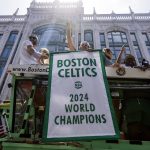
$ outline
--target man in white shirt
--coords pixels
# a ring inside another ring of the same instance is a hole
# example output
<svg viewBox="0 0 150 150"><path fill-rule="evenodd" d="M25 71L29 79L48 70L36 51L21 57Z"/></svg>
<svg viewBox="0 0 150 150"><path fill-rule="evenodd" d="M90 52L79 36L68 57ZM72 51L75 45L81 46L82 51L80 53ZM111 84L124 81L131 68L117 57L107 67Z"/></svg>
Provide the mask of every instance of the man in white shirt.
<svg viewBox="0 0 150 150"><path fill-rule="evenodd" d="M37 52L35 48L37 44L38 40L38 37L35 35L31 35L30 37L29 35L29 40L24 41L22 47L21 51L20 52L20 65L31 64L38 64L39 60L39 59L46 58L48 57L45 55L40 54L42 53Z"/></svg>

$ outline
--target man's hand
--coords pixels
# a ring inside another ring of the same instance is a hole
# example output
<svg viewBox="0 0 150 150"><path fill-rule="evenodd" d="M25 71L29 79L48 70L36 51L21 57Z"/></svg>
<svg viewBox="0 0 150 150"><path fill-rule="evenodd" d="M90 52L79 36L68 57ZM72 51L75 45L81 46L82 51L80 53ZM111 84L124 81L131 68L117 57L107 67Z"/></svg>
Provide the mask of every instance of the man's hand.
<svg viewBox="0 0 150 150"><path fill-rule="evenodd" d="M46 55L44 55L46 54L41 54L40 59L48 59L50 57Z"/></svg>
<svg viewBox="0 0 150 150"><path fill-rule="evenodd" d="M93 50L94 49L90 48L86 50L89 52L92 52Z"/></svg>
<svg viewBox="0 0 150 150"><path fill-rule="evenodd" d="M32 45L28 45L27 47L27 51L29 55L32 55L34 52L35 51L33 46Z"/></svg>
<svg viewBox="0 0 150 150"><path fill-rule="evenodd" d="M122 51L125 51L125 47L122 47Z"/></svg>
<svg viewBox="0 0 150 150"><path fill-rule="evenodd" d="M115 63L111 66L114 67L120 67L120 64L119 63Z"/></svg>

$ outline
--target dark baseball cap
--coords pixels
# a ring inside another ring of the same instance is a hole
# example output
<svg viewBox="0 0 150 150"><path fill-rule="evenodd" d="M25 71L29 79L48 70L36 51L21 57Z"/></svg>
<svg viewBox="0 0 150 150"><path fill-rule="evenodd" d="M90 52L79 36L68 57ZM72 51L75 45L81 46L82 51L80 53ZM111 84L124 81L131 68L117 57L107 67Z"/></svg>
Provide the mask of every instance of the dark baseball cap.
<svg viewBox="0 0 150 150"><path fill-rule="evenodd" d="M38 39L37 35L33 34L32 33L29 37L29 39L34 39L38 40Z"/></svg>

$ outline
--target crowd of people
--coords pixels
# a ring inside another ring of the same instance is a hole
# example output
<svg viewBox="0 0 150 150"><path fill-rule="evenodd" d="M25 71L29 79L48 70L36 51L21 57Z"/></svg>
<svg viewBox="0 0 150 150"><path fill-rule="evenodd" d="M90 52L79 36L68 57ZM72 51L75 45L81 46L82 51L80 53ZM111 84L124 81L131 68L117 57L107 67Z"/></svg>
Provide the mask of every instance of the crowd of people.
<svg viewBox="0 0 150 150"><path fill-rule="evenodd" d="M46 48L41 48L39 51L39 53L36 49L36 48L38 41L38 37L35 35L33 34L29 36L29 39L24 41L22 45L22 47L20 53L20 65L31 64L49 64L49 50ZM82 43L81 41L80 47L79 45L80 50L92 51L91 47L90 49L90 45L87 41L83 41ZM72 49L74 50L70 50L70 51L74 51L77 49Z"/></svg>
<svg viewBox="0 0 150 150"><path fill-rule="evenodd" d="M20 52L20 65L31 64L49 64L49 50L46 48L41 48L38 53L37 49L36 51L36 47L38 43L38 38L36 35L32 34L33 35L30 35L28 40L24 41ZM105 66L118 67L133 67L137 65L136 62L135 57L130 54L126 55L123 65L121 65L122 54L125 52L125 48L124 45L120 51L119 55L115 62L113 63L112 59L113 55L113 52L108 48L104 48L103 51L103 61ZM84 41L80 43L79 50L84 51L86 51L90 52L93 50L90 46L90 44L86 41ZM76 51L76 50L71 42L70 38L68 38L69 45L68 43L68 45L69 51ZM144 59L143 60L145 63Z"/></svg>
<svg viewBox="0 0 150 150"><path fill-rule="evenodd" d="M35 35L31 35L28 40L24 41L23 44L20 54L20 63L21 65L26 64L49 64L49 50L46 48L41 48L41 49L38 53L35 48L37 45L38 41L38 37ZM123 62L122 59L123 53L125 53L125 45L123 45L117 58L115 62L112 61L113 56L113 52L108 48L104 48L103 51L103 61L105 66L117 67L120 68L129 67L133 67L137 66L136 61L134 56L130 54L126 55ZM72 29L71 22L68 21L66 25L67 26L66 31L66 38L68 43L68 47L69 51L75 51L77 50L74 45L72 38ZM86 51L90 52L93 50L90 46L90 45L87 41L83 41L80 43L79 50L82 51ZM149 62L143 58L142 63L142 68L145 68L143 69L144 71L146 67L149 67Z"/></svg>
<svg viewBox="0 0 150 150"><path fill-rule="evenodd" d="M33 64L49 64L49 50L46 48L41 48L38 53L37 49L36 51L36 47L38 42L38 38L36 35L32 35L28 37L30 38L29 39L23 42L22 48L20 52L20 65ZM105 66L122 68L129 67L133 68L133 67L137 66L136 62L135 57L130 54L126 55L126 56L123 62L122 57L125 51L125 46L122 46L122 47L118 56L114 63L112 60L113 56L113 52L108 48L104 48L102 52L103 58L103 62ZM81 51L85 51L92 52L93 50L90 46L90 44L86 41L84 41L80 43L79 50ZM76 50L72 43L68 44L68 47L70 51L76 51ZM142 65L145 66L149 66L149 62L144 59L143 58ZM132 131L134 126L129 126L129 129L130 127ZM146 139L149 139L149 136L147 136ZM125 111L125 113L128 113L126 110ZM129 94L124 94L130 96ZM128 104L126 101L126 105L128 105ZM128 96L127 99L130 99ZM1 125L1 121L0 119L0 123ZM128 116L128 114L125 115Z"/></svg>

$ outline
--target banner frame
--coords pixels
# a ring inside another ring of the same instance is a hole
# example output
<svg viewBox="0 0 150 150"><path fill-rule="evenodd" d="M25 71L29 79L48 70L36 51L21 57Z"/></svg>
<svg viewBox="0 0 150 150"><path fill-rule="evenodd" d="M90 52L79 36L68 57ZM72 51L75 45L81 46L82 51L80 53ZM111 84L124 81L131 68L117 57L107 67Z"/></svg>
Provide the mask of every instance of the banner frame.
<svg viewBox="0 0 150 150"><path fill-rule="evenodd" d="M98 49L90 52L88 53L91 53L99 51L99 53L102 71L103 72L103 76L106 92L108 100L109 108L110 106L110 111L114 128L115 132L115 135L101 136L89 136L73 137L49 138L47 138L48 127L49 113L50 108L48 107L50 104L51 86L52 79L53 61L53 57L55 54L64 53L77 53L81 51L72 51L58 52L54 52L50 53L50 64L49 69L48 82L48 86L46 100L45 112L44 121L43 132L42 137L42 141L45 142L54 142L77 141L82 140L80 141L89 140L114 140L119 139L120 135L118 126L117 121L114 110L112 101L111 96L109 89L109 85L107 79L105 68L103 60L104 55L102 51Z"/></svg>

